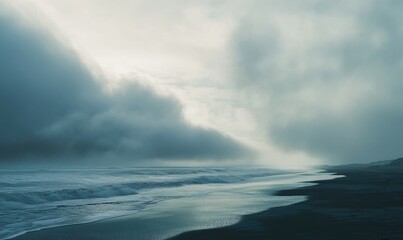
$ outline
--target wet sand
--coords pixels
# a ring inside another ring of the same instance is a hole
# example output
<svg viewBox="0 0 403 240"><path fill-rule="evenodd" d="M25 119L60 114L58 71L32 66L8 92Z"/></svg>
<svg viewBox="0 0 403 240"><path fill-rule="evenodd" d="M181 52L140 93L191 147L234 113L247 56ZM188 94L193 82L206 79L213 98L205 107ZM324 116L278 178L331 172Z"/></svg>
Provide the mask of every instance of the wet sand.
<svg viewBox="0 0 403 240"><path fill-rule="evenodd" d="M37 240L42 239L75 240L121 239L150 240L166 239L177 235L181 233L199 229L217 228L230 225L239 221L243 215L262 211L269 208L288 205L305 200L304 196L273 196L278 190L289 189L311 185L303 182L315 179L331 179L335 177L330 174L319 173L316 171L306 172L270 176L264 181L254 181L222 186L213 184L209 188L217 188L222 190L208 191L204 194L163 201L143 211L125 216L102 220L94 222L48 228L27 233L14 238L20 240Z"/></svg>
<svg viewBox="0 0 403 240"><path fill-rule="evenodd" d="M172 239L175 240L196 239L269 239L290 240L307 239L324 240L328 239L359 240L399 240L403 239L403 160L398 160L393 162L379 166L356 166L334 167L330 170L347 177L332 180L322 181L317 185L298 189L282 191L277 194L284 196L299 195L305 195L309 197L307 201L288 206L275 208L258 213L246 216L237 224L223 228L203 230L184 233Z"/></svg>
<svg viewBox="0 0 403 240"><path fill-rule="evenodd" d="M237 224L220 228L190 231L195 226L188 226L180 229L176 228L179 221L184 226L199 217L192 212L194 204L214 206L214 198L210 203L193 201L193 203L177 203L180 211L171 212L172 206L162 204L158 211L147 211L141 212L134 218L130 216L93 223L51 228L22 235L14 239L21 240L60 239L78 240L85 239L117 239L121 240L132 239L162 239L168 237L156 234L157 228L166 232L171 236L184 232L171 240L198 239L266 239L293 240L306 239L325 240L329 239L358 240L399 240L403 239L403 160L376 166L348 166L327 168L332 171L347 177L330 180L320 181L318 185L283 191L276 193L281 196L308 196L308 200L306 201L282 207L277 207L261 212L244 216Z"/></svg>

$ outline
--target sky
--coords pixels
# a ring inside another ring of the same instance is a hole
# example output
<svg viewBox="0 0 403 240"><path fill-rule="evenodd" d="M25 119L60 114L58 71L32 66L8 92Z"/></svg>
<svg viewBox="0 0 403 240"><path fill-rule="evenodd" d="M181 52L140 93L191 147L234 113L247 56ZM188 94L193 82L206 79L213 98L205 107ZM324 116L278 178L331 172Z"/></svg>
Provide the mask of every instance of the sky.
<svg viewBox="0 0 403 240"><path fill-rule="evenodd" d="M403 39L402 15L403 3L397 0L333 1L247 0L118 0L114 1L98 0L1 0L0 5L0 50L0 77L1 118L0 161L5 163L51 161L67 163L76 161L121 162L139 164L213 165L256 164L281 167L300 167L324 164L362 163L396 158L403 155L403 111L400 93L402 89L403 53L401 43Z"/></svg>

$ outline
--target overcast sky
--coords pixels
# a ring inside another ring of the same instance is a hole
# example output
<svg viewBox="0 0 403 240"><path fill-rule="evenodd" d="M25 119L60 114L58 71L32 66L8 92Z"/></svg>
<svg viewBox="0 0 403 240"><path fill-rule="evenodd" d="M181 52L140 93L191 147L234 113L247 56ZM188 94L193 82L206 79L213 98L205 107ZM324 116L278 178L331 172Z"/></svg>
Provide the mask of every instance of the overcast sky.
<svg viewBox="0 0 403 240"><path fill-rule="evenodd" d="M122 159L145 162L155 159L177 163L181 159L210 163L237 162L297 167L320 163L334 164L392 159L403 155L403 111L401 98L403 62L402 56L403 28L401 24L403 5L400 1L328 1L206 0L115 0L13 0L0 3L0 50L7 53L0 56L1 131L6 133L0 137L0 158L7 162L22 158L76 159L83 158Z"/></svg>

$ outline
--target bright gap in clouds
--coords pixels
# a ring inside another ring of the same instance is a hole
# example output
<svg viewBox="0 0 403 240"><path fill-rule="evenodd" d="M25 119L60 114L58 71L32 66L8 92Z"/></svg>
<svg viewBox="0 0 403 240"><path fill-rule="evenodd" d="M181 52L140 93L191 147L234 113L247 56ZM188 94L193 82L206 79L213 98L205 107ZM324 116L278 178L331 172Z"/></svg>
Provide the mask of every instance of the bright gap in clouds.
<svg viewBox="0 0 403 240"><path fill-rule="evenodd" d="M272 145L258 119L252 116L244 101L243 93L233 89L234 67L233 39L240 27L251 14L248 10L253 10L256 6L245 1L161 1L135 1L123 0L117 1L89 0L85 1L71 0L52 1L48 0L34 0L28 1L16 0L13 4L29 14L35 15L46 27L51 29L60 39L77 50L84 59L88 59L114 80L134 78L151 86L162 94L173 95L181 101L185 116L192 124L213 128L223 132L260 151L262 156L260 162L273 165L298 167L317 163L317 159L301 151L284 151Z"/></svg>
<svg viewBox="0 0 403 240"><path fill-rule="evenodd" d="M138 83L134 80L121 82L119 88L112 88L112 93L105 92L105 88L100 84L107 79L101 74L94 76L76 53L56 40L50 33L39 26L30 18L24 18L5 2L0 2L0 98L0 164L13 166L25 163L36 166L43 164L80 165L94 164L147 166L154 165L162 166L177 164L183 166L241 164L248 159L254 159L254 152L220 132L191 125L184 120L181 107L175 99L159 95L151 88Z"/></svg>
<svg viewBox="0 0 403 240"><path fill-rule="evenodd" d="M251 124L246 112L229 88L228 76L224 70L228 64L227 48L230 35L234 26L233 20L227 15L222 16L220 10L209 4L200 4L195 1L187 3L181 1L166 3L159 1L153 3L149 1L122 1L118 2L102 1L32 1L35 6L51 21L55 30L65 37L67 41L85 57L93 60L108 74L115 80L132 77L151 85L162 93L173 94L180 99L184 107L184 113L188 120L194 124L220 129L236 137L240 135L232 130L250 128ZM230 127L232 131L225 131L226 127Z"/></svg>
<svg viewBox="0 0 403 240"><path fill-rule="evenodd" d="M403 154L403 135L401 101L403 53L402 49L403 33L401 25L403 5L400 1L380 1L373 0L354 2L343 0L335 2L317 0L297 1L258 0L254 1L238 0L205 1L123 0L114 1L100 0L59 0L16 0L10 1L25 13L35 15L62 40L76 49L89 62L93 62L114 79L134 78L151 85L161 93L174 95L181 101L187 120L193 124L214 128L260 150L264 162L297 166L318 161L337 164L341 163L364 162L397 158Z"/></svg>

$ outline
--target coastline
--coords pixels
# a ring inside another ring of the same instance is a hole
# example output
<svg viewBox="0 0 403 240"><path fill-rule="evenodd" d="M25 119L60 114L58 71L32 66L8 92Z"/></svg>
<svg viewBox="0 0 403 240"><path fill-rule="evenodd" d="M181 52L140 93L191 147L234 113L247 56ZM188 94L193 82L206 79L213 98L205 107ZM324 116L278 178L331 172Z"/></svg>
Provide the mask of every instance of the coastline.
<svg viewBox="0 0 403 240"><path fill-rule="evenodd" d="M163 239L177 240L194 239L272 239L289 240L307 239L384 240L403 239L403 175L403 165L386 164L382 165L345 166L326 168L329 173L346 176L329 180L309 181L318 184L302 187L296 187L285 190L276 191L276 196L285 197L297 197L306 196L308 200L286 205L274 207L255 213L243 215L240 221L232 225L207 228L189 227L189 217L201 217L191 210L196 206L214 204L214 201L207 203L201 200L189 204L189 200L162 203L157 210L150 209L133 215L88 223L44 229L21 235L12 239L21 240L60 239L71 239L75 240L84 239L148 239L152 240ZM158 235L161 229L169 234ZM184 226L178 228L178 223ZM172 212L176 208L180 210Z"/></svg>
<svg viewBox="0 0 403 240"><path fill-rule="evenodd" d="M67 239L71 240L86 239L126 239L147 240L166 239L182 233L200 229L218 228L234 224L240 220L242 216L263 211L270 208L289 205L306 200L306 196L276 196L276 192L287 189L292 189L312 185L311 181L322 179L330 179L337 176L319 171L304 172L274 175L255 181L226 185L211 185L203 187L214 190L209 193L203 193L192 197L179 198L163 201L143 211L128 215L90 222L77 224L51 227L26 233L10 239L22 240L51 239ZM181 189L182 193L187 187Z"/></svg>
<svg viewBox="0 0 403 240"><path fill-rule="evenodd" d="M310 239L376 240L386 240L403 239L403 167L391 164L379 166L356 166L334 167L329 169L346 177L330 180L319 181L317 185L290 190L280 191L278 195L283 196L306 195L310 199L306 201L283 207L274 208L258 213L245 216L237 224L222 228L188 232L178 235L170 240L201 239L218 239L222 240L229 239L276 239L287 240Z"/></svg>

